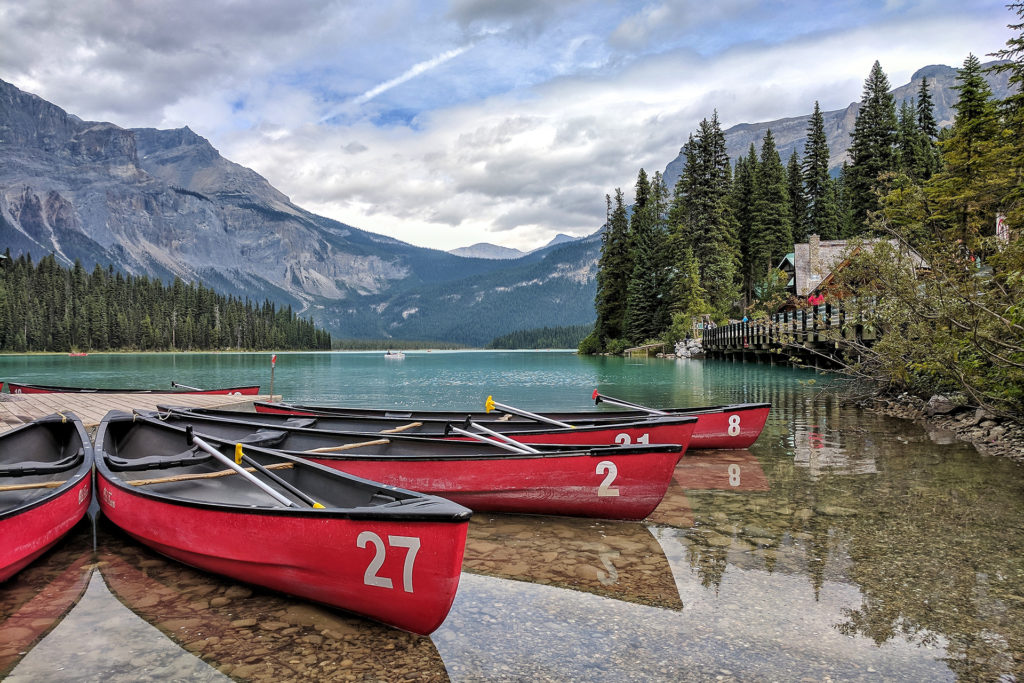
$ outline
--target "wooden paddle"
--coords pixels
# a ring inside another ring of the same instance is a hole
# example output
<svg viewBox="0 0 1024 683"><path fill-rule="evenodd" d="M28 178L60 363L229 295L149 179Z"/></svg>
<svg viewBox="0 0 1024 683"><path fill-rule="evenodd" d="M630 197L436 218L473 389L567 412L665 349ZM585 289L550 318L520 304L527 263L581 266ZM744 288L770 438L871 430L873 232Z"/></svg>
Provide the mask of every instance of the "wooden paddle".
<svg viewBox="0 0 1024 683"><path fill-rule="evenodd" d="M129 481L125 480L127 484L134 486L140 486L163 483L177 482L198 479L206 479L227 476L237 474L236 470L230 469L207 473L195 473L170 476L152 479ZM293 467L293 463L277 463L275 464L267 465L265 469L287 469ZM247 473L255 472L257 468L244 468Z"/></svg>
<svg viewBox="0 0 1024 683"><path fill-rule="evenodd" d="M66 483L67 479L63 481L55 481L36 483L0 486L0 492L36 489L41 488L56 488Z"/></svg>
<svg viewBox="0 0 1024 683"><path fill-rule="evenodd" d="M376 440L342 445L331 447L325 447L303 451L305 453L327 453L338 452L357 448L365 446L386 445L391 442L387 439Z"/></svg>
<svg viewBox="0 0 1024 683"><path fill-rule="evenodd" d="M424 424L421 422L414 422L404 425L391 429L386 430L382 430L378 433L384 434L399 433L406 430L422 426Z"/></svg>

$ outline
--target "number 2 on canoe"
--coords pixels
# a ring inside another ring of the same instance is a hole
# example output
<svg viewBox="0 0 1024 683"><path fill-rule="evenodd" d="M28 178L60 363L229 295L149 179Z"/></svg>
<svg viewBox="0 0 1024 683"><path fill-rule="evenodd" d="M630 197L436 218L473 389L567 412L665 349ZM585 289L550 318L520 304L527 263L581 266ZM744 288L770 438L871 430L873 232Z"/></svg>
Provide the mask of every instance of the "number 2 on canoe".
<svg viewBox="0 0 1024 683"><path fill-rule="evenodd" d="M391 579L377 574L385 561L387 551L384 543L380 536L370 531L362 531L357 538L357 546L364 549L368 543L373 544L375 550L375 554L364 574L364 584L392 589L394 584ZM405 592L413 593L412 577L413 565L420 546L420 541L419 537L396 536L388 535L388 545L393 548L397 547L406 549L403 572L403 588Z"/></svg>
<svg viewBox="0 0 1024 683"><path fill-rule="evenodd" d="M612 497L619 496L619 489L611 486L617 475L617 467L612 461L602 461L597 465L596 472L598 474L607 473L607 475L598 488L598 497Z"/></svg>

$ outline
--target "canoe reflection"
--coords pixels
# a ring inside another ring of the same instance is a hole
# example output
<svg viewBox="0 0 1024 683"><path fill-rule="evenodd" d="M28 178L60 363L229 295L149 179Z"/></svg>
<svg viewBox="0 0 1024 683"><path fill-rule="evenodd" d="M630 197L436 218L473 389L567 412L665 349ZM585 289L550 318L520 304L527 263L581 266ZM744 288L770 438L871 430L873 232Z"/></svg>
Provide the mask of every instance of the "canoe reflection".
<svg viewBox="0 0 1024 683"><path fill-rule="evenodd" d="M197 571L150 551L119 531L107 519L98 524L98 563L108 588L125 606L188 651L234 679L276 681L300 678L316 680L403 678L407 679L448 680L444 664L430 639L256 587L241 585L221 577Z"/></svg>
<svg viewBox="0 0 1024 683"><path fill-rule="evenodd" d="M682 527L693 526L693 512L686 491L705 490L740 491L746 492L770 490L769 482L759 461L749 450L711 450L686 453L676 466L672 483L662 501L646 521L651 523Z"/></svg>
<svg viewBox="0 0 1024 683"><path fill-rule="evenodd" d="M658 542L644 524L558 517L499 515L476 513L470 522L463 564L463 570L480 574L572 589L630 602L681 610L682 604L667 558Z"/></svg>
<svg viewBox="0 0 1024 683"><path fill-rule="evenodd" d="M92 553L92 523L86 518L77 524L56 547L4 583L0 589L0 678L6 675L38 641L56 626L79 600L85 591L94 568Z"/></svg>

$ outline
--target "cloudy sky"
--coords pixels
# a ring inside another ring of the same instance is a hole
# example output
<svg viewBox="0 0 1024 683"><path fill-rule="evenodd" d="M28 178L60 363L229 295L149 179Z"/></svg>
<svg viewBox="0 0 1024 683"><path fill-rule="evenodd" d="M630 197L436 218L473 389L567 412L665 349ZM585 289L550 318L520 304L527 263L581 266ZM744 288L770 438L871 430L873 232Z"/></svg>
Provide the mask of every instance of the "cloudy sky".
<svg viewBox="0 0 1024 683"><path fill-rule="evenodd" d="M602 0L298 0L0 0L0 77L88 120L106 120L125 127L193 128L229 159L255 169L302 208L422 246L447 249L483 241L529 250L562 232L580 236L597 230L604 218L604 195L621 186L629 196L639 168L663 171L699 121L717 108L723 126L808 114L817 99L826 111L857 101L872 63L878 59L894 87L907 82L914 71L930 63L957 66L972 52L982 57L1005 46L1013 19L1003 0L654 0L645 3Z"/></svg>

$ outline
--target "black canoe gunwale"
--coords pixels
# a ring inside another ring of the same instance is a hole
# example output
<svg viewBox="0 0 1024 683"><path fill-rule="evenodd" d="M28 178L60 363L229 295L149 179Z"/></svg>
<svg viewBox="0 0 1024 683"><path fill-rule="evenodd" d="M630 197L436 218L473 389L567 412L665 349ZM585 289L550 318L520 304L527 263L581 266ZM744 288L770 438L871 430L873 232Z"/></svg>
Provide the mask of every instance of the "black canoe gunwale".
<svg viewBox="0 0 1024 683"><path fill-rule="evenodd" d="M586 423L570 427L559 427L554 425L524 420L502 423L500 430L502 434L512 437L528 437L536 435L582 434L615 429L635 429L654 424L660 426L679 426L696 423L699 419L698 415L680 414L670 414L663 416L653 415L636 419L624 419L620 422L613 421ZM159 404L156 411L139 411L160 418L167 415L188 419L245 422L270 428L292 431L305 430L323 432L368 434L375 433L358 429L338 429L314 425L309 427L283 424L272 420L285 417L298 418L302 416L289 416L279 413L252 413L222 409L196 409ZM312 419L378 422L383 425L400 424L410 419L437 427L439 431L446 423L458 427L463 425L459 420L442 418L409 418L389 416L323 414L308 417ZM440 432L429 431L421 432L411 431L404 434L380 432L380 436L400 436L435 439L441 436ZM492 420L477 420L484 426L495 428ZM272 421L262 422L268 417Z"/></svg>
<svg viewBox="0 0 1024 683"><path fill-rule="evenodd" d="M253 423L246 423L252 425L254 431L262 426L271 427L277 431L304 433L326 438L339 434L371 440L384 438L415 443L436 445L438 449L453 448L467 452L461 453L450 453L376 454L351 452L335 453L314 453L283 448L266 449L288 454L303 460L308 459L340 461L349 460L385 460L397 463L406 462L439 461L453 462L468 461L530 459L586 456L596 458L604 458L610 455L630 455L665 452L680 452L682 444L642 444L620 445L592 444L533 444L541 453L518 453L468 440L444 440L433 436L388 434L372 432L345 432ZM138 420L155 421L166 424L151 411L137 411ZM202 417L194 422L204 422L231 424L232 420ZM492 452L471 452L474 447L493 448ZM202 437L204 433L200 425L193 425L194 431ZM222 442L235 441L210 434L211 439L217 439Z"/></svg>
<svg viewBox="0 0 1024 683"><path fill-rule="evenodd" d="M614 420L633 421L653 418L699 416L703 414L722 412L740 412L770 408L772 404L768 402L753 402L691 408L673 408L663 409L668 415L660 415L637 410L549 411L533 411L540 415L564 421L574 420L607 422ZM440 415L453 414L452 420L459 419L453 415L477 415L483 412L479 410L463 411L434 411L422 409L358 408L342 406L297 404L280 402L253 401L254 408L260 406L278 410L283 409L307 412L314 416L319 412L325 415L364 417L376 414L395 419L418 419L416 415L423 415L423 419L429 419L431 412ZM532 424L532 420L512 414L513 421ZM495 415L508 415L499 410L495 410Z"/></svg>
<svg viewBox="0 0 1024 683"><path fill-rule="evenodd" d="M80 419L72 412L48 415L0 434L0 449L4 448L4 441L32 430L47 429L52 425L68 423L72 425L80 443L79 447L84 451L82 460L63 471L52 473L53 476L71 473L62 485L48 490L46 495L35 497L19 505L6 509L0 509L0 520L9 519L46 504L59 497L78 485L85 479L91 476L94 462L94 451L90 440ZM15 482L19 480L14 477L3 477L4 481Z"/></svg>
<svg viewBox="0 0 1024 683"><path fill-rule="evenodd" d="M256 505L223 503L187 498L162 492L156 488L133 486L118 472L111 469L106 462L107 439L112 439L110 425L131 422L150 428L166 430L180 435L183 444L185 440L185 429L158 423L120 411L112 411L103 418L96 433L95 448L95 464L97 476L120 491L136 497L184 508L211 510L231 514L245 514L289 517L304 517L389 522L421 521L443 523L463 523L473 515L470 509L441 497L412 491L351 475L323 465L279 451L250 446L245 447L246 454L257 454L280 461L292 463L295 468L304 468L340 482L349 482L360 489L375 490L384 495L398 494L400 500L375 506L307 508L268 504ZM214 437L202 437L215 447L233 448L233 443ZM163 471L168 473L189 469L180 467L161 470L145 470L151 473Z"/></svg>
<svg viewBox="0 0 1024 683"><path fill-rule="evenodd" d="M246 385L235 387L219 387L207 390L181 389L160 390L156 389L106 388L71 387L67 386L49 385L7 381L8 386L25 387L52 393L92 394L96 393L103 394L210 394L215 391L216 394L256 389L258 391L260 385Z"/></svg>

